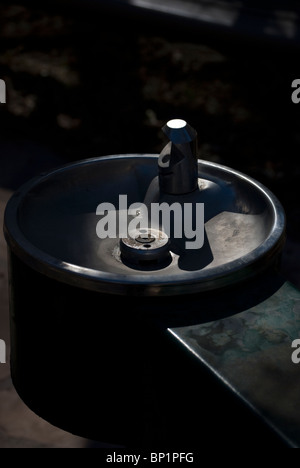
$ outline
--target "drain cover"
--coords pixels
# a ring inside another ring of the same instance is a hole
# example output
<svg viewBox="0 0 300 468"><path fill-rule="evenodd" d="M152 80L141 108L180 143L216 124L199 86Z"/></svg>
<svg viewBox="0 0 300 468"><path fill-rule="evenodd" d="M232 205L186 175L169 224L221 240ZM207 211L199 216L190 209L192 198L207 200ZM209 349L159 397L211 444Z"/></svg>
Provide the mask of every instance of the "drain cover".
<svg viewBox="0 0 300 468"><path fill-rule="evenodd" d="M120 242L120 248L123 261L136 265L141 265L165 263L171 256L169 250L169 237L162 231L148 228L150 229L138 229L131 232L129 236L130 237L122 238Z"/></svg>

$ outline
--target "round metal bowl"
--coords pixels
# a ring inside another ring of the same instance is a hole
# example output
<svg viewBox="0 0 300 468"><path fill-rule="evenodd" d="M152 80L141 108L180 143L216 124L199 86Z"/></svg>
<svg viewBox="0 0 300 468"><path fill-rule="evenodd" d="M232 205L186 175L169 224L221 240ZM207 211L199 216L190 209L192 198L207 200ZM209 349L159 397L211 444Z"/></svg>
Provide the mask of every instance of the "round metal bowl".
<svg viewBox="0 0 300 468"><path fill-rule="evenodd" d="M285 227L285 216L281 204L267 188L249 177L232 169L210 162L199 160L199 192L196 200L205 206L205 241L202 249L186 251L182 255L172 254L171 261L162 268L144 269L125 264L120 257L119 244L120 239L99 239L96 233L97 218L96 209L100 203L108 202L118 207L119 195L128 195L128 205L137 202L143 202L150 184L157 175L157 155L118 155L86 160L60 168L30 181L14 194L7 206L5 217L5 235L10 249L24 262L39 273L68 284L103 293L141 295L172 295L196 293L230 285L255 275L275 261L283 247Z"/></svg>

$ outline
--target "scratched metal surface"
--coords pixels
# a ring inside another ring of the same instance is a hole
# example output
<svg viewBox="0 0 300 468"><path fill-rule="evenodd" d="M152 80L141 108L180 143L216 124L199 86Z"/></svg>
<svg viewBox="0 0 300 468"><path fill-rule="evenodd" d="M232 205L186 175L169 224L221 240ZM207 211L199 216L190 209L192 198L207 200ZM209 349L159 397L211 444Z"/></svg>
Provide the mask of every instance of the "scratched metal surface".
<svg viewBox="0 0 300 468"><path fill-rule="evenodd" d="M286 281L281 288L272 296L258 305L233 316L210 322L197 325L169 329L170 333L193 353L248 403L256 411L292 446L300 447L300 365L294 364L291 359L292 352L291 343L300 336L300 291Z"/></svg>

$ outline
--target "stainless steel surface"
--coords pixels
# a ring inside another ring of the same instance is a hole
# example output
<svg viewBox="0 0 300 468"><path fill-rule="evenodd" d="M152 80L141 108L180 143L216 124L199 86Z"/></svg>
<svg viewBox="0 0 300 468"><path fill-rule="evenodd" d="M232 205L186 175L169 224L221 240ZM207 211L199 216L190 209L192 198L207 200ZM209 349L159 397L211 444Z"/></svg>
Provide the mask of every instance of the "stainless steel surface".
<svg viewBox="0 0 300 468"><path fill-rule="evenodd" d="M144 201L149 187L157 177L158 156L152 155L120 155L92 159L66 166L31 181L14 194L7 206L5 217L5 235L11 250L27 264L41 273L69 284L100 292L121 294L168 295L199 292L213 289L237 282L257 274L260 270L268 267L278 256L284 243L285 217L281 205L270 191L249 177L236 171L220 165L198 160L199 177L198 182L197 201L205 205L205 242L202 249L172 255L172 262L164 268L154 271L135 270L121 262L114 253L121 239L99 239L96 234L96 209L99 203L109 202L118 207L120 193L128 195L128 204ZM194 194L186 194L184 202L195 201Z"/></svg>

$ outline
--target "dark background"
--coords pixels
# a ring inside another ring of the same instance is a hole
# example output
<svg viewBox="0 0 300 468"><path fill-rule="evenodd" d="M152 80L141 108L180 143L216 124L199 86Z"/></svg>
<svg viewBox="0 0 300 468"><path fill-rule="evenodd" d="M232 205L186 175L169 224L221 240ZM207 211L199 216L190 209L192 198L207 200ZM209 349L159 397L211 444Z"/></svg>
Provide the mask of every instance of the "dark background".
<svg viewBox="0 0 300 468"><path fill-rule="evenodd" d="M284 268L290 278L299 285L300 219L299 197L300 191L300 107L291 102L292 80L300 78L299 47L277 43L270 43L255 37L255 29L251 41L233 33L230 38L217 34L204 32L175 24L148 19L135 18L116 9L112 11L80 9L70 4L62 8L54 2L50 7L0 2L0 76L7 83L7 104L0 106L0 186L14 190L30 177L60 164L101 155L121 153L158 153L166 143L160 128L169 118L185 118L199 133L199 157L227 165L251 175L269 187L283 203L288 218L288 241L284 256Z"/></svg>

